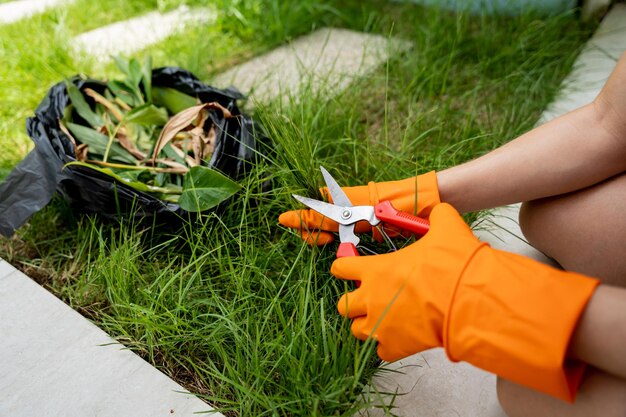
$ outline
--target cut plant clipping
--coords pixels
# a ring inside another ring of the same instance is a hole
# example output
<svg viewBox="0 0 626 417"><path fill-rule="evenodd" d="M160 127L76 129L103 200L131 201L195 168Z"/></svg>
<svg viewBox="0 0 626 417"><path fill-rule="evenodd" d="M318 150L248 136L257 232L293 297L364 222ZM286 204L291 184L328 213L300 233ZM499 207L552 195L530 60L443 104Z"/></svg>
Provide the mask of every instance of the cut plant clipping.
<svg viewBox="0 0 626 417"><path fill-rule="evenodd" d="M257 159L260 145L269 143L261 128L247 116L240 113L235 101L245 97L234 88L222 90L203 84L192 74L180 68L168 67L153 70L149 57L142 63L134 59L115 58L116 63L122 75L119 79L100 81L78 76L65 80L52 87L37 109L34 117L27 120L27 131L36 147L14 170L0 187L0 209L9 214L0 220L0 233L10 235L34 213L46 205L56 191L60 192L76 210L97 213L109 218L136 216L143 218L162 214L179 216L185 213L196 213L212 209L231 197L242 187L237 183Z"/></svg>
<svg viewBox="0 0 626 417"><path fill-rule="evenodd" d="M153 194L163 200L177 203L186 211L194 212L207 210L214 207L237 192L239 188L233 180L206 166L215 149L217 119L234 117L230 111L217 102L199 104L198 99L171 88L151 86L152 71L149 58L141 66L137 60L124 61L118 57L115 62L126 77L121 80L109 81L101 94L88 87L82 90L68 82L66 86L71 104L65 108L64 117L59 123L60 128L71 140L77 160L85 167L97 170L139 191ZM85 96L94 100L95 109L88 104ZM211 111L220 113L212 118Z"/></svg>
<svg viewBox="0 0 626 417"><path fill-rule="evenodd" d="M189 211L203 211L211 208L233 195L238 189L235 183L227 177L201 164L209 160L215 150L216 124L211 118L209 112L213 110L220 112L222 118L232 118L230 111L217 103L198 103L197 99L176 90L151 86L151 69L148 61L141 67L136 60L125 62L118 59L118 65L128 78L121 81L109 81L103 95L87 87L82 91L69 82L66 86L71 101L59 126L72 141L77 161L84 162L83 166L92 168L105 167L101 172L123 182L139 191L152 193L164 200L178 202L182 194L186 196L179 202L183 209ZM87 103L83 94L93 99L96 103L95 110ZM75 118L81 118L89 123L88 127L75 123Z"/></svg>

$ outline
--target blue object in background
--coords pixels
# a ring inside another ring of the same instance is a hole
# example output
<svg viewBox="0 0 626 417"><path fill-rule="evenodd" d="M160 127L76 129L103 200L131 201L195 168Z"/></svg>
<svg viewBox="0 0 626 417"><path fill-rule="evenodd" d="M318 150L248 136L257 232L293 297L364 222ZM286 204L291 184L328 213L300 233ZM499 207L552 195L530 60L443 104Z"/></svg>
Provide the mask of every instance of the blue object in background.
<svg viewBox="0 0 626 417"><path fill-rule="evenodd" d="M548 15L558 14L574 8L577 4L576 0L404 0L406 1L427 6L433 6L455 11L466 11L475 14L493 14L516 15L526 11L533 11Z"/></svg>

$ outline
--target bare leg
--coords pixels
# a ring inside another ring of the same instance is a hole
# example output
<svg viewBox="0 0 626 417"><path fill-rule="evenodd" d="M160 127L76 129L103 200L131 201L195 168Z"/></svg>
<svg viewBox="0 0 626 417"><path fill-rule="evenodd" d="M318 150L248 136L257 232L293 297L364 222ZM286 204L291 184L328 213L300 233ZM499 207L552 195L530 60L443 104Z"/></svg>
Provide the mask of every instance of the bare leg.
<svg viewBox="0 0 626 417"><path fill-rule="evenodd" d="M626 287L626 174L622 174L591 187L561 196L551 197L524 203L520 213L520 225L524 234L532 245L554 259L565 269L600 278L604 284Z"/></svg>
<svg viewBox="0 0 626 417"><path fill-rule="evenodd" d="M531 244L561 264L565 269L600 278L606 284L626 287L626 174L622 174L588 188L564 195L536 200L523 204L520 214L520 224L524 234ZM576 416L592 416L626 417L626 380L590 367L585 380L581 386L575 404L569 404L500 378L497 385L499 400L509 417Z"/></svg>
<svg viewBox="0 0 626 417"><path fill-rule="evenodd" d="M499 401L509 417L536 417L549 416L586 417L591 416L614 417L626 417L626 381L591 368L587 374L578 392L576 401L573 405L544 394L521 386L498 377L497 388Z"/></svg>

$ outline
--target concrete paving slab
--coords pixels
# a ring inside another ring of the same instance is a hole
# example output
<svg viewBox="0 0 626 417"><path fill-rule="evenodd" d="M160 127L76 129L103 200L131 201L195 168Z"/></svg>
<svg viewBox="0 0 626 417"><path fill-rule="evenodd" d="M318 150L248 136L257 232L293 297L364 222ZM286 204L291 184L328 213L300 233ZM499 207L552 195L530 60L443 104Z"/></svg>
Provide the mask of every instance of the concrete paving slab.
<svg viewBox="0 0 626 417"><path fill-rule="evenodd" d="M0 315L2 322L0 329L0 367L2 374L0 381L0 416L22 417L45 416L86 417L112 417L127 416L140 417L191 416L198 412L208 412L212 408L197 398L105 333L29 278L0 259Z"/></svg>
<svg viewBox="0 0 626 417"><path fill-rule="evenodd" d="M466 363L451 363L440 348L421 353L383 367L398 371L398 373L383 372L374 378L373 385L379 392L396 392L403 395L396 397L394 413L399 416L442 417L506 417L498 404L495 389L495 377ZM613 69L619 56L626 50L626 5L616 4L611 10L577 59L574 70L566 79L559 95L543 114L538 124L546 122L593 100ZM476 235L482 240L490 243L495 248L524 255L549 264L557 264L526 243L519 227L518 218L520 204L494 209L489 216L473 226ZM362 415L375 416L385 415L381 410L367 410ZM380 399L379 403L389 403L390 397Z"/></svg>
<svg viewBox="0 0 626 417"><path fill-rule="evenodd" d="M495 376L465 363L451 364L447 358L443 349L439 348L425 351L421 353L384 366L384 370L376 379L376 388L381 392L395 392L399 394L395 399L391 413L401 417L507 417L498 404L495 388ZM361 416L376 417L390 415L381 408L362 411ZM386 405L390 405L391 396L385 398Z"/></svg>
<svg viewBox="0 0 626 417"><path fill-rule="evenodd" d="M182 30L189 25L201 24L212 21L216 15L214 11L204 8L191 8L182 6L177 9L167 13L152 12L135 18L105 26L77 36L73 39L74 50L78 53L85 53L94 57L99 61L104 62L116 55L127 55L142 49Z"/></svg>
<svg viewBox="0 0 626 417"><path fill-rule="evenodd" d="M1 4L0 5L0 24L12 23L42 12L50 8L75 1L73 0L19 0Z"/></svg>
<svg viewBox="0 0 626 417"><path fill-rule="evenodd" d="M394 54L412 47L410 42L385 38L381 36L362 33L343 29L324 28L297 39L288 45L283 46L235 67L215 77L212 84L220 87L235 86L245 94L249 95L252 101L267 103L279 97L285 98L290 96L296 99L303 87L309 86L314 93L322 92L330 98L347 87L354 80L371 72Z"/></svg>
<svg viewBox="0 0 626 417"><path fill-rule="evenodd" d="M13 267L7 262L1 259L0 260L0 279L5 278L3 277L7 276L15 271L15 268Z"/></svg>

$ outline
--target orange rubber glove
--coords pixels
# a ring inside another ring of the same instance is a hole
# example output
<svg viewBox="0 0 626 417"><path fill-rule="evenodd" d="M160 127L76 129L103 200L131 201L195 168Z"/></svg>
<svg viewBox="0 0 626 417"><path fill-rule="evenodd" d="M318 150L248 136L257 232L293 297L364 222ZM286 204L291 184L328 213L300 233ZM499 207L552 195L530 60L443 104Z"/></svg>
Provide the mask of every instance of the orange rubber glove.
<svg viewBox="0 0 626 417"><path fill-rule="evenodd" d="M360 281L360 288L342 296L338 304L339 313L353 320L352 331L357 338L364 340L370 337L378 341L378 354L382 360L393 361L429 348L443 346L451 361L465 361L510 380L572 402L584 370L584 364L566 358L568 344L581 314L599 281L575 273L558 270L524 257L490 248L488 244L479 242L455 210L446 203L435 206L430 216L431 230L416 243L393 253L374 256L339 258L332 265L331 273L341 279Z"/></svg>
<svg viewBox="0 0 626 417"><path fill-rule="evenodd" d="M427 218L431 210L440 200L435 170L425 174L403 180L377 183L371 181L365 186L346 187L342 188L353 205L375 205L382 201L389 200L396 209L416 215L420 217ZM283 226L299 230L301 238L311 245L322 245L333 241L334 237L331 232L338 232L338 223L326 218L313 210L306 209L289 211L281 214L278 221ZM363 233L371 230L371 226L365 222L360 222L354 230L358 233ZM333 202L325 187L321 189L323 195L331 202Z"/></svg>

